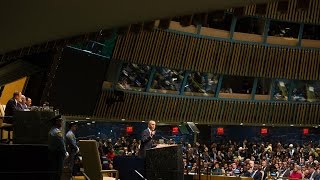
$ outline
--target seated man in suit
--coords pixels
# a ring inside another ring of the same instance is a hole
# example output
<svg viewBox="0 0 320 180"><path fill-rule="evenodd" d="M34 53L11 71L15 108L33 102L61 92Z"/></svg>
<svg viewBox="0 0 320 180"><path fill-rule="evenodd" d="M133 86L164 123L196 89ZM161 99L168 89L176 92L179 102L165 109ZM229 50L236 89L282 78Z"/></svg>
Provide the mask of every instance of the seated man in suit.
<svg viewBox="0 0 320 180"><path fill-rule="evenodd" d="M6 118L5 117L4 122L12 124L13 123L12 121L12 117L9 117L14 115L14 111L18 111L21 110L18 105L21 100L22 93L18 91L16 91L13 93L13 97L7 102L5 110L5 114Z"/></svg>
<svg viewBox="0 0 320 180"><path fill-rule="evenodd" d="M32 99L30 97L26 97L26 104L28 108L31 108L32 104Z"/></svg>
<svg viewBox="0 0 320 180"><path fill-rule="evenodd" d="M143 131L141 135L141 142L140 149L139 153L140 157L145 157L146 150L157 146L154 144L153 139L155 135L156 122L152 120L151 119L148 123L148 128Z"/></svg>
<svg viewBox="0 0 320 180"><path fill-rule="evenodd" d="M262 178L262 176L261 169L259 168L259 164L257 163L255 163L253 169L251 176L254 180L261 180Z"/></svg>
<svg viewBox="0 0 320 180"><path fill-rule="evenodd" d="M26 103L26 97L23 95L21 95L20 102L19 101L18 106L19 110L24 111L29 111L28 107Z"/></svg>
<svg viewBox="0 0 320 180"><path fill-rule="evenodd" d="M315 166L312 162L312 165L311 163L308 169L309 171L309 178L308 176L309 180L318 180L320 177L320 175L315 168Z"/></svg>

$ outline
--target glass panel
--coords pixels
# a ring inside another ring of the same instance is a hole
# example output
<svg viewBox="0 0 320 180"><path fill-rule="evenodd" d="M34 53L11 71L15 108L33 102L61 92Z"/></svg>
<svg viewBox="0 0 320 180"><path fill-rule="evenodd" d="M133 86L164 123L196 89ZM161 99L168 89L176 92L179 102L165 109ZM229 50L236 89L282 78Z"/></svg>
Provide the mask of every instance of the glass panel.
<svg viewBox="0 0 320 180"><path fill-rule="evenodd" d="M259 78L258 81L257 86L255 99L258 100L270 100L270 95L271 83L271 79L261 78Z"/></svg>
<svg viewBox="0 0 320 180"><path fill-rule="evenodd" d="M274 84L273 99L276 100L283 100L287 101L288 99L288 93L290 82L289 80L275 80Z"/></svg>
<svg viewBox="0 0 320 180"><path fill-rule="evenodd" d="M216 88L218 81L218 76L211 73L207 73L193 72L188 75L187 83L185 87L185 95L198 96L214 96L216 89Z"/></svg>
<svg viewBox="0 0 320 180"><path fill-rule="evenodd" d="M300 101L304 102L307 101L312 102L316 102L320 101L320 82L304 81L296 81L292 92L292 100L295 101Z"/></svg>
<svg viewBox="0 0 320 180"><path fill-rule="evenodd" d="M138 91L144 91L147 85L149 76L150 76L151 70L150 66L145 65L141 65L130 63L125 63L122 68L118 83L116 87L116 88L129 90Z"/></svg>
<svg viewBox="0 0 320 180"><path fill-rule="evenodd" d="M308 83L307 92L308 101L313 102L319 102L320 100L320 81L315 81L317 82L310 82Z"/></svg>
<svg viewBox="0 0 320 180"><path fill-rule="evenodd" d="M265 22L266 21L261 19L250 17L242 17L237 20L235 31L238 32L254 34L257 34L262 35L264 31Z"/></svg>
<svg viewBox="0 0 320 180"><path fill-rule="evenodd" d="M224 12L222 11L216 11L218 12L213 12L208 14L208 27L216 29L227 30L225 31L230 31L232 19L232 14L224 14Z"/></svg>
<svg viewBox="0 0 320 180"><path fill-rule="evenodd" d="M306 82L302 81L295 81L294 83L294 87L292 91L292 99L290 100L294 101L298 101L303 102L307 101L307 94L306 89L307 91L307 86Z"/></svg>
<svg viewBox="0 0 320 180"><path fill-rule="evenodd" d="M150 90L150 92L154 92L167 93L179 94L180 89L184 76L184 72L180 70L174 70L166 68L161 68L157 67L154 76Z"/></svg>
<svg viewBox="0 0 320 180"><path fill-rule="evenodd" d="M270 24L268 35L271 36L285 37L294 38L298 38L299 31L300 25L296 23L283 22L277 21L271 21Z"/></svg>
<svg viewBox="0 0 320 180"><path fill-rule="evenodd" d="M271 79L259 78L258 81L256 92L256 94L263 95L270 95L271 81Z"/></svg>
<svg viewBox="0 0 320 180"><path fill-rule="evenodd" d="M228 98L247 99L251 99L252 96L251 95L253 84L253 80L255 79L251 77L231 76L224 76L223 79L222 86L219 95L219 97L224 98Z"/></svg>
<svg viewBox="0 0 320 180"><path fill-rule="evenodd" d="M309 39L316 40L320 40L320 25L315 25L305 24L304 26L303 35L303 39Z"/></svg>

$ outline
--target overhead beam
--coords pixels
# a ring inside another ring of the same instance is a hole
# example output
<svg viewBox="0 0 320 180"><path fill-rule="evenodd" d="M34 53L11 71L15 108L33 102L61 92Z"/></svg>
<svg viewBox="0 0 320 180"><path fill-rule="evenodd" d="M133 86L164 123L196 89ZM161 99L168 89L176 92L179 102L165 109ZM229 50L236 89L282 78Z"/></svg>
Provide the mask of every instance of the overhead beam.
<svg viewBox="0 0 320 180"><path fill-rule="evenodd" d="M226 1L212 0L164 0L160 1L140 0L97 0L83 1L69 0L70 1L61 0L48 1L34 0L22 1L14 0L0 2L0 20L1 24L0 33L0 54L42 43L59 39L67 38L91 32L96 32L102 29L108 29L160 19L182 15L205 12L243 6L254 3L265 3L269 0L230 0Z"/></svg>

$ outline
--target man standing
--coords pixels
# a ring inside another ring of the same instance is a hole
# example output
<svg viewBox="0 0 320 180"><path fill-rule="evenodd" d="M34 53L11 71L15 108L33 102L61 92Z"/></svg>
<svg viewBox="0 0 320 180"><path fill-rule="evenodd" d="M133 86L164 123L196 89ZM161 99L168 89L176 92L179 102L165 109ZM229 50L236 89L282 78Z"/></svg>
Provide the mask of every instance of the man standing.
<svg viewBox="0 0 320 180"><path fill-rule="evenodd" d="M69 130L66 135L66 143L67 151L69 154L69 158L65 161L67 161L66 163L68 166L72 177L73 173L73 170L75 158L76 154L79 152L79 148L76 143L76 139L75 134L74 134L77 128L76 124L74 123L70 123L69 126Z"/></svg>
<svg viewBox="0 0 320 180"><path fill-rule="evenodd" d="M50 171L50 180L60 180L61 178L62 173L63 169L64 161L69 155L66 149L61 129L62 125L62 122L61 115L58 115L51 119L52 127L49 132L48 137L48 147L49 153L48 155Z"/></svg>
<svg viewBox="0 0 320 180"><path fill-rule="evenodd" d="M13 97L7 102L5 110L5 116L13 116L14 112L14 111L18 111L19 109L18 103L20 102L21 96L22 95L21 92L17 91L16 91L13 93ZM9 124L13 123L12 121L12 117L6 117L5 120L6 123L11 123Z"/></svg>
<svg viewBox="0 0 320 180"><path fill-rule="evenodd" d="M151 119L148 123L148 128L143 131L141 135L141 142L140 149L139 153L140 157L145 157L146 151L148 149L152 148L156 146L153 141L154 136L155 134L156 122L152 120Z"/></svg>

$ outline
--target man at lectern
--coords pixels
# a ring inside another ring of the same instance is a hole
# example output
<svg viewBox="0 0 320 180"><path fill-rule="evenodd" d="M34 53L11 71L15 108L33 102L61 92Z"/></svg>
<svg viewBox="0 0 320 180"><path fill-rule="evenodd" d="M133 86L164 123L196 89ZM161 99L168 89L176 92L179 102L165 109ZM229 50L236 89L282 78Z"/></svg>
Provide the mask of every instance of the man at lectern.
<svg viewBox="0 0 320 180"><path fill-rule="evenodd" d="M141 157L145 157L146 150L157 146L154 143L153 139L155 136L155 134L156 122L152 120L151 119L148 123L148 128L143 131L141 135L141 143L139 152L139 156Z"/></svg>

